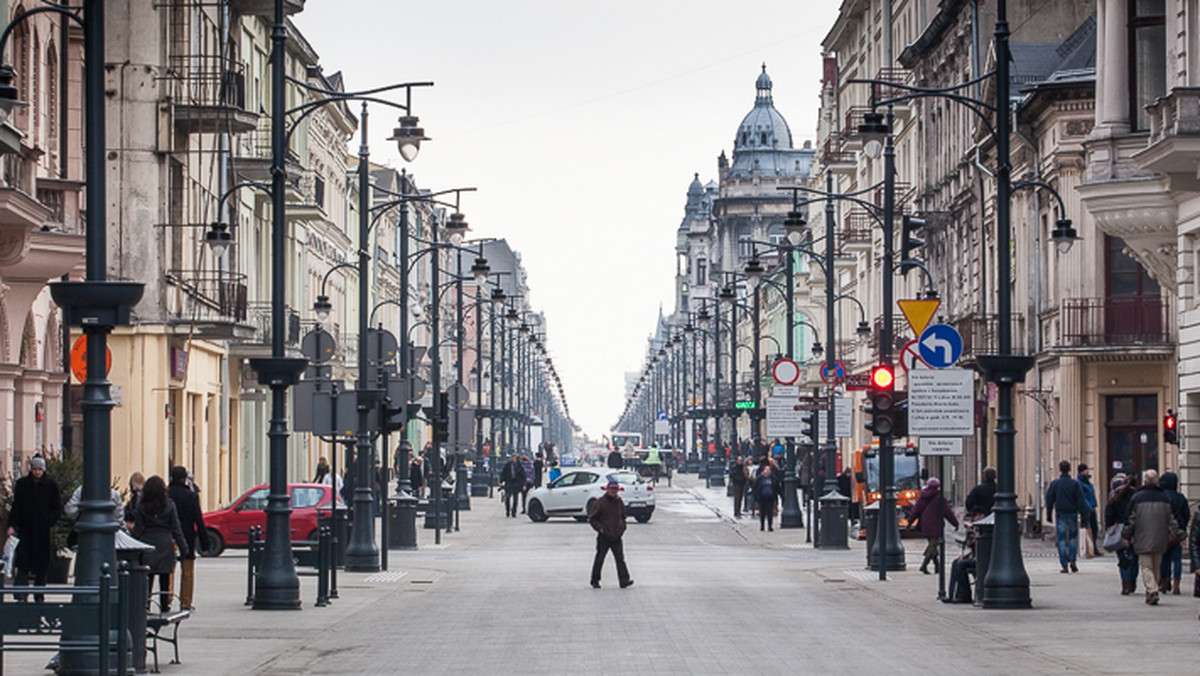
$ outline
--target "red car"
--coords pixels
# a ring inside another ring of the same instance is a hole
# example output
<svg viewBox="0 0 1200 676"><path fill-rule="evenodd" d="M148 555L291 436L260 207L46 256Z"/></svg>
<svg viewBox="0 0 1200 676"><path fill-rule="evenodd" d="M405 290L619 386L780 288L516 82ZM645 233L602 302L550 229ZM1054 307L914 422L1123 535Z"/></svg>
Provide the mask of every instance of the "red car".
<svg viewBox="0 0 1200 676"><path fill-rule="evenodd" d="M266 527L266 512L269 486L264 484L251 489L237 499L228 507L203 514L211 548L201 554L205 556L218 556L228 547L244 548L248 546L248 531L252 526ZM333 487L326 484L288 484L292 510L290 517L292 540L317 540L318 510L328 510L333 500Z"/></svg>

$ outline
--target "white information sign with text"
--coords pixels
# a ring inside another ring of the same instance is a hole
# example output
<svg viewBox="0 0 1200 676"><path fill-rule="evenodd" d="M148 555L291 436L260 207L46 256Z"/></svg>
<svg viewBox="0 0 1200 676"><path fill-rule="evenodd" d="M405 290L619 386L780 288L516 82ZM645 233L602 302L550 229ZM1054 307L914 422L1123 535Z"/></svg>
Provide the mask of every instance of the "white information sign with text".
<svg viewBox="0 0 1200 676"><path fill-rule="evenodd" d="M962 369L944 369L940 370L913 370L908 373L908 431L910 435L947 437L972 435L974 431L974 371Z"/></svg>

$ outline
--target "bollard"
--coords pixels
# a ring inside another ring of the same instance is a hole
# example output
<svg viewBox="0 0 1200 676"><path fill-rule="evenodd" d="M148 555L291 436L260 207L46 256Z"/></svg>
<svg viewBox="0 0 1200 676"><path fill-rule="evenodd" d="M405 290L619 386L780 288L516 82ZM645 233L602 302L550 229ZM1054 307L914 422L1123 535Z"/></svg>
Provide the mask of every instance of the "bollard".
<svg viewBox="0 0 1200 676"><path fill-rule="evenodd" d="M317 561L318 573L317 598L315 605L319 607L329 606L329 581L331 558L331 535L329 526L320 526L319 529Z"/></svg>
<svg viewBox="0 0 1200 676"><path fill-rule="evenodd" d="M874 543L877 536L879 511L880 508L879 501L875 501L863 508L862 522L866 535L866 549L868 570L878 571L877 553L874 548Z"/></svg>
<svg viewBox="0 0 1200 676"><path fill-rule="evenodd" d="M257 566L259 538L262 528L257 526L252 526L248 532L247 571L247 591L246 600L244 605L249 606L253 605L255 593L255 577Z"/></svg>
<svg viewBox="0 0 1200 676"><path fill-rule="evenodd" d="M148 579L149 567L141 564L142 551L153 551L153 546L137 540L124 531L118 531L115 537L116 554L121 566L122 583L127 586L128 603L125 620L131 638L132 666L136 673L146 672L146 654L145 641L132 640L132 637L142 637L146 636L148 598Z"/></svg>

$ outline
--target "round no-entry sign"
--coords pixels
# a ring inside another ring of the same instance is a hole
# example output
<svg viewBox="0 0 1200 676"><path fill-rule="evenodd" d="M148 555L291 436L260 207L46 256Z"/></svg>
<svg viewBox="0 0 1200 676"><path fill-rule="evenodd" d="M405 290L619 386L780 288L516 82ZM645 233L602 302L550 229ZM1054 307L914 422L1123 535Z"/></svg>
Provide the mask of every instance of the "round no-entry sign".
<svg viewBox="0 0 1200 676"><path fill-rule="evenodd" d="M772 372L775 382L781 385L791 385L797 381L800 375L800 369L796 362L787 358L781 358L773 366Z"/></svg>

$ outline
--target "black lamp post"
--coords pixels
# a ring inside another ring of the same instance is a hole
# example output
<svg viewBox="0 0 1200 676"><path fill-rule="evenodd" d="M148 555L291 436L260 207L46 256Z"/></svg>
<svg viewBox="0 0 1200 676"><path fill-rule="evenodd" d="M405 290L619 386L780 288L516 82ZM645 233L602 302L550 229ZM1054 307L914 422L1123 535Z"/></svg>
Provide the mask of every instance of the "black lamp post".
<svg viewBox="0 0 1200 676"><path fill-rule="evenodd" d="M82 10L48 5L21 12L0 34L0 56L14 27L36 13L54 12L82 26L84 34L85 92L86 119L84 132L87 226L85 237L85 280L80 282L59 282L50 285L52 298L63 309L65 325L82 327L87 347L87 374L80 403L83 413L83 486L81 494L80 517L76 525L79 535L75 585L92 586L99 584L102 565L107 564L115 570L115 533L121 526L112 520L109 489L111 472L111 410L114 405L107 376L107 335L117 326L130 324L130 310L142 297L143 283L108 281L107 277L107 239L105 149L105 87L103 63L105 58L104 5L103 0L83 0ZM98 654L64 652L62 666L65 673L91 673L100 661L108 662ZM63 628L63 644L96 645L95 628L71 623ZM13 70L7 66L0 70L0 103L16 104L17 89L12 86Z"/></svg>

